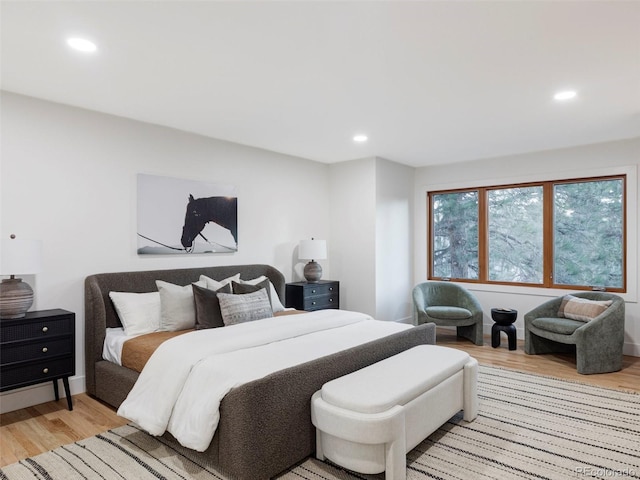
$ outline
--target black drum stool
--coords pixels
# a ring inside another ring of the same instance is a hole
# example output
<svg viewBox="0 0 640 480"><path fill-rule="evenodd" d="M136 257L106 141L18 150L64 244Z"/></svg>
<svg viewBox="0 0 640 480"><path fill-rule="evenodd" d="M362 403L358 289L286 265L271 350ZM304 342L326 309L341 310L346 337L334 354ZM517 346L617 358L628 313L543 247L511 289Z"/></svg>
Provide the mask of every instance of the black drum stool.
<svg viewBox="0 0 640 480"><path fill-rule="evenodd" d="M500 346L500 332L504 332L507 334L509 350L516 350L517 334L516 328L513 324L517 318L517 310L502 308L491 308L491 316L495 323L492 327L492 347L496 348Z"/></svg>

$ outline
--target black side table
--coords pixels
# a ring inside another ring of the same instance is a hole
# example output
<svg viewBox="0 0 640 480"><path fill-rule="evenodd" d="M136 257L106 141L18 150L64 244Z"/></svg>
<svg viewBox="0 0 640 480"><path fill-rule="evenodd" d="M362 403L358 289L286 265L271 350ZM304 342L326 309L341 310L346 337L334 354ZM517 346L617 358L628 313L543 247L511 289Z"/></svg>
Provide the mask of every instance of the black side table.
<svg viewBox="0 0 640 480"><path fill-rule="evenodd" d="M292 307L298 310L312 311L323 309L339 309L339 281L325 280L320 280L314 283L304 282L295 282L286 284L286 307Z"/></svg>
<svg viewBox="0 0 640 480"><path fill-rule="evenodd" d="M0 320L0 392L50 381L53 382L55 400L59 400L58 380L62 379L69 411L73 408L68 378L75 375L75 313L60 309L27 312L24 318Z"/></svg>
<svg viewBox="0 0 640 480"><path fill-rule="evenodd" d="M517 318L517 311L512 309L498 308L491 308L491 316L495 323L492 327L492 347L496 348L500 346L500 332L504 332L507 334L509 350L516 350L517 333L515 325L513 325Z"/></svg>

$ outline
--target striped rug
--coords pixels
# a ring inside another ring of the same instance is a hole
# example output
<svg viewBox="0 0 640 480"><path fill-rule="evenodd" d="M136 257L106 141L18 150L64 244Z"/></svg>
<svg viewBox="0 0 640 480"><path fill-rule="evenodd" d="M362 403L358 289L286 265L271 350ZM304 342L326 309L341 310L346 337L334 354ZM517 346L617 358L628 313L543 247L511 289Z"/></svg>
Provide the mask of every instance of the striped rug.
<svg viewBox="0 0 640 480"><path fill-rule="evenodd" d="M481 366L479 380L479 416L473 423L465 423L458 414L408 454L407 479L436 479L459 480L492 479L503 480L516 479L629 478L640 479L640 395L601 388L502 369ZM128 425L104 433L13 464L0 470L0 480L43 479L66 480L83 479L228 479L222 473L196 460L185 450L177 451L163 442L161 438L154 438ZM279 476L279 480L326 480L384 479L384 475L362 475L349 472L328 463L308 459Z"/></svg>

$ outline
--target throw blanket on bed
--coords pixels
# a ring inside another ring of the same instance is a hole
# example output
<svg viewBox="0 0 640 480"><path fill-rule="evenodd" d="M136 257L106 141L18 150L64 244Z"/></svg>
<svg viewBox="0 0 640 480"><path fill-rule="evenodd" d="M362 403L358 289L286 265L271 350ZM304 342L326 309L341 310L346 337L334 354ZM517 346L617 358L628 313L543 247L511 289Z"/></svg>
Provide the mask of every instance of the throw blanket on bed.
<svg viewBox="0 0 640 480"><path fill-rule="evenodd" d="M140 373L152 355L159 346L166 341L177 336L192 332L194 329L188 330L154 332L147 334L140 335L125 341L122 347L121 358L121 365Z"/></svg>
<svg viewBox="0 0 640 480"><path fill-rule="evenodd" d="M153 435L161 435L167 430L184 446L202 452L209 446L218 424L220 402L231 389L279 370L293 366L413 327L409 325L374 320L364 314L340 310L321 310L307 314L272 318L220 328L201 330L176 337L163 343L150 358L130 393L118 410L119 415L132 421Z"/></svg>

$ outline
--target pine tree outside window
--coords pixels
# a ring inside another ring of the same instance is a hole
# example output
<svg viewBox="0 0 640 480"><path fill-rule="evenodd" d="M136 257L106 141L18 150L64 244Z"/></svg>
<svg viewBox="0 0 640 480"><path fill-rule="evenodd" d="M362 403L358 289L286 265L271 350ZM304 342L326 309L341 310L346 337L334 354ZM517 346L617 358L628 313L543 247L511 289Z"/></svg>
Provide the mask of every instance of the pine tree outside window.
<svg viewBox="0 0 640 480"><path fill-rule="evenodd" d="M616 176L474 188L448 191L428 192L429 232L429 278L482 283L511 284L551 288L598 289L619 292L626 292L625 197L625 175Z"/></svg>

